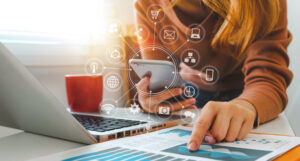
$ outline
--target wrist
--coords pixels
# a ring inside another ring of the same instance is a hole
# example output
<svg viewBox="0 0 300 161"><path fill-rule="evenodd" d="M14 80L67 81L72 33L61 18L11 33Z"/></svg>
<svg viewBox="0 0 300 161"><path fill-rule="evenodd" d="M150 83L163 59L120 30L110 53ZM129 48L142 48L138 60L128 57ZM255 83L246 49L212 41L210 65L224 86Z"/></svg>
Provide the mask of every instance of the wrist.
<svg viewBox="0 0 300 161"><path fill-rule="evenodd" d="M235 99L231 101L232 103L240 105L247 108L248 109L255 113L255 116L257 112L255 107L249 102L247 100L241 99Z"/></svg>
<svg viewBox="0 0 300 161"><path fill-rule="evenodd" d="M248 101L243 99L235 98L237 99L235 99L231 101L232 103L243 107L248 109L248 110L253 112L255 116L255 118L254 127L258 127L259 125L258 118L258 114L256 109L254 105Z"/></svg>

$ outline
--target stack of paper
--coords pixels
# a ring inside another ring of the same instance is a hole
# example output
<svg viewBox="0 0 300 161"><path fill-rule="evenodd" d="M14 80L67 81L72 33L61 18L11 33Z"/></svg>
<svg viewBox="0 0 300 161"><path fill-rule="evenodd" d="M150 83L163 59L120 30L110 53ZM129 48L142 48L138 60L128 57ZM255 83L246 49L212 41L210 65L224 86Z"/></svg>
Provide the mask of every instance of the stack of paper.
<svg viewBox="0 0 300 161"><path fill-rule="evenodd" d="M213 160L238 161L268 160L277 157L290 149L300 144L300 138L269 135L250 134L243 140L230 143L220 143L211 145L203 143L197 152L189 152L186 146L186 144L191 134L191 128L183 127L179 126L142 135L96 144L73 150L37 159L38 160L45 160L84 161L98 160L122 161L133 161L137 160L148 161L183 161L206 160Z"/></svg>

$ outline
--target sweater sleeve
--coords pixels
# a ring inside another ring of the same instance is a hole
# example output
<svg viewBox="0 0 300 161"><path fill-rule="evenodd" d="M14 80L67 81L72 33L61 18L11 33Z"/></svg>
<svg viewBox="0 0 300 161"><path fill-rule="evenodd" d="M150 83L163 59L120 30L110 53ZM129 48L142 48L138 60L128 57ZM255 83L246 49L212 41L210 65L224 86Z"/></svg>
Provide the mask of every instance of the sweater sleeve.
<svg viewBox="0 0 300 161"><path fill-rule="evenodd" d="M293 76L292 72L288 68L289 62L289 58L287 54L287 48L289 44L292 39L292 35L287 29L287 15L286 0L281 0L281 13L278 24L271 33L270 33L262 39L256 41L247 48L246 53L246 57L242 71L244 73L245 79L244 91L238 98L243 99L253 104L257 111L257 123L263 123L273 119L277 117L284 109L287 104L288 100L286 92L287 87L290 83Z"/></svg>

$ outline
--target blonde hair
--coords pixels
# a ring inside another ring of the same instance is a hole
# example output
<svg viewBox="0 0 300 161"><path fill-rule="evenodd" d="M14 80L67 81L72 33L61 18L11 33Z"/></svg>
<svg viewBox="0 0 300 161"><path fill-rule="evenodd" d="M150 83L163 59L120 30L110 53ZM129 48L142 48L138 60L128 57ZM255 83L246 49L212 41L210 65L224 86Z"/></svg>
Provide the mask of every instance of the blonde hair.
<svg viewBox="0 0 300 161"><path fill-rule="evenodd" d="M215 34L211 44L214 50L219 51L223 53L227 53L236 58L238 58L244 53L248 46L250 44L258 38L262 38L263 37L272 31L278 22L280 14L280 4L279 0L202 0L204 4L219 15L221 16L218 22L217 28Z"/></svg>

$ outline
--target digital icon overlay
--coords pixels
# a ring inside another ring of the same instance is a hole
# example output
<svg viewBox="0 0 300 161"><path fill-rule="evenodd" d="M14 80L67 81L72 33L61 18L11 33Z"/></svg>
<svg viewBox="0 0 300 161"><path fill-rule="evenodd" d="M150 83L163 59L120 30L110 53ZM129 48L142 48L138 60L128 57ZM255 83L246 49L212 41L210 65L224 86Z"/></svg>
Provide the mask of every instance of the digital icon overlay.
<svg viewBox="0 0 300 161"><path fill-rule="evenodd" d="M116 101L112 99L106 99L108 98L104 99L103 100L103 101L101 105L101 112L107 115L111 115L115 113L116 112L116 108L117 106Z"/></svg>
<svg viewBox="0 0 300 161"><path fill-rule="evenodd" d="M186 31L186 37L188 41L189 39L189 42L194 43L200 43L203 39L204 41L204 39L206 35L206 31L204 27L202 25L198 24L193 24L189 25L189 26Z"/></svg>
<svg viewBox="0 0 300 161"><path fill-rule="evenodd" d="M132 104L131 105L129 108L130 113L134 115L138 114L142 111L141 110L138 104L134 103Z"/></svg>
<svg viewBox="0 0 300 161"><path fill-rule="evenodd" d="M105 87L110 90L118 90L121 86L122 82L121 84L121 78L118 74L114 73L110 73L106 75L105 78Z"/></svg>
<svg viewBox="0 0 300 161"><path fill-rule="evenodd" d="M118 36L120 35L122 30L122 26L120 22L116 20L112 20L108 23L107 28L107 32L108 32L110 36Z"/></svg>
<svg viewBox="0 0 300 161"><path fill-rule="evenodd" d="M189 117L193 119L196 117L196 114L190 111L184 111L184 115L185 117Z"/></svg>
<svg viewBox="0 0 300 161"><path fill-rule="evenodd" d="M95 58L91 59L90 59L86 62L85 67L85 72L88 74L102 74L102 73L104 69L104 67L102 63L99 59Z"/></svg>
<svg viewBox="0 0 300 161"><path fill-rule="evenodd" d="M199 64L200 60L200 56L197 50L191 48L187 48L189 49L184 50L181 55L181 62L183 62L187 65L191 67L195 67Z"/></svg>
<svg viewBox="0 0 300 161"><path fill-rule="evenodd" d="M161 41L162 42L167 44L171 44L175 43L178 39L178 31L176 27L175 29L175 27L171 25L166 25L168 26L165 26L160 30L159 37Z"/></svg>
<svg viewBox="0 0 300 161"><path fill-rule="evenodd" d="M159 9L151 9L150 11L152 19L154 20L158 20L157 19L161 10Z"/></svg>
<svg viewBox="0 0 300 161"><path fill-rule="evenodd" d="M124 114L128 116L129 117L134 115L135 116L142 116L143 113L144 114L144 113L141 106L137 103L136 104L136 100L130 99L126 101L126 104L130 105L129 106L127 111L126 109ZM146 117L145 119L147 119ZM144 116L146 115L143 115Z"/></svg>
<svg viewBox="0 0 300 161"><path fill-rule="evenodd" d="M213 66L209 65L210 66L206 66L201 69L201 72L205 74L205 76L200 78L202 79L201 80L206 84L213 84L217 83L217 82L219 79L219 72L217 68Z"/></svg>
<svg viewBox="0 0 300 161"><path fill-rule="evenodd" d="M191 35L191 37L189 38L194 39L200 39L201 38L200 33L200 29L198 28L192 28Z"/></svg>
<svg viewBox="0 0 300 161"><path fill-rule="evenodd" d="M163 38L167 40L174 40L175 38L175 34L177 33L173 30L164 30L164 37Z"/></svg>
<svg viewBox="0 0 300 161"><path fill-rule="evenodd" d="M199 110L197 109L190 109L186 110L183 110L179 112L181 119L182 123L184 124L188 124L193 123L197 119L199 114Z"/></svg>
<svg viewBox="0 0 300 161"><path fill-rule="evenodd" d="M150 35L149 28L146 26L142 24L138 24L138 25L130 30L130 34L134 35L136 36L136 40L138 43L142 43L148 40L148 39Z"/></svg>
<svg viewBox="0 0 300 161"><path fill-rule="evenodd" d="M151 23L152 22L155 23L155 24L160 22L165 18L165 14L162 7L157 4L152 4L154 5L149 6L147 10L147 17Z"/></svg>
<svg viewBox="0 0 300 161"><path fill-rule="evenodd" d="M198 91L194 88L196 87L190 86L186 86L183 91L184 96L189 98L194 97L196 96L197 92Z"/></svg>
<svg viewBox="0 0 300 161"><path fill-rule="evenodd" d="M159 106L158 113L161 115L170 115L170 107L164 106Z"/></svg>
<svg viewBox="0 0 300 161"><path fill-rule="evenodd" d="M104 104L103 106L102 104L101 110L105 112L105 113L109 115L110 113L111 115L111 113L115 108L116 107L112 104Z"/></svg>
<svg viewBox="0 0 300 161"><path fill-rule="evenodd" d="M106 50L106 56L109 62L113 64L118 64L123 62L124 55L121 47L119 46L110 46L112 47L108 47Z"/></svg>

